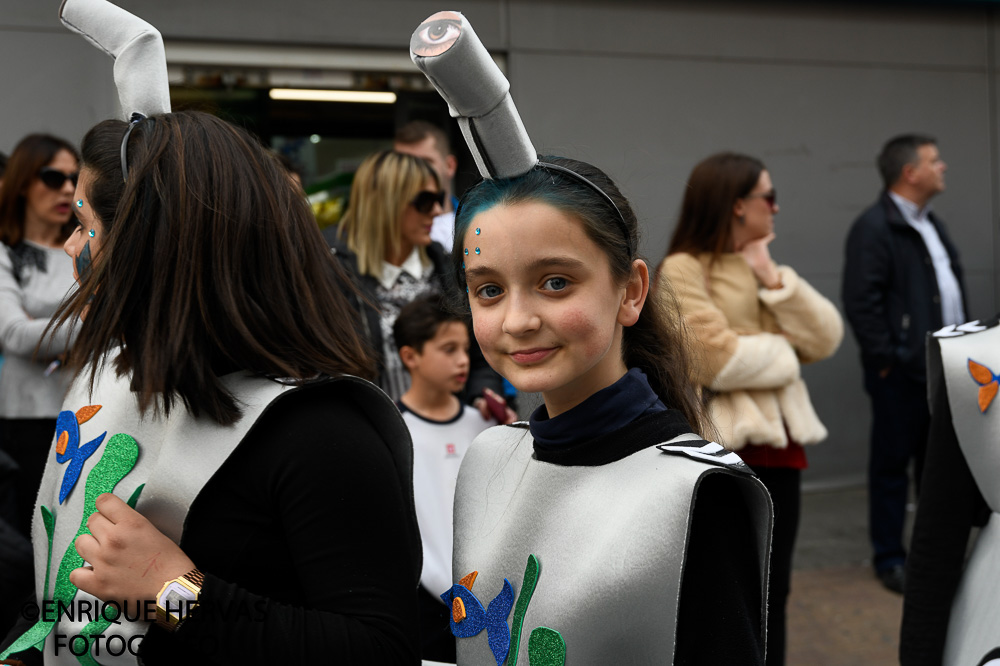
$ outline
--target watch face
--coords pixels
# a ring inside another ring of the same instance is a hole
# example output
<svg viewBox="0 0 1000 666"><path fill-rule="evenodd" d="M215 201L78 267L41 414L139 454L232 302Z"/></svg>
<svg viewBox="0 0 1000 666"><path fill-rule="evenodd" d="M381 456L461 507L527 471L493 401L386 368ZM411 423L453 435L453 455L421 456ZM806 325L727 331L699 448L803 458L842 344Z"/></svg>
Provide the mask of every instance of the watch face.
<svg viewBox="0 0 1000 666"><path fill-rule="evenodd" d="M168 614L176 620L183 619L187 614L195 600L195 596L193 592L177 582L172 582L167 587L160 599L160 604Z"/></svg>

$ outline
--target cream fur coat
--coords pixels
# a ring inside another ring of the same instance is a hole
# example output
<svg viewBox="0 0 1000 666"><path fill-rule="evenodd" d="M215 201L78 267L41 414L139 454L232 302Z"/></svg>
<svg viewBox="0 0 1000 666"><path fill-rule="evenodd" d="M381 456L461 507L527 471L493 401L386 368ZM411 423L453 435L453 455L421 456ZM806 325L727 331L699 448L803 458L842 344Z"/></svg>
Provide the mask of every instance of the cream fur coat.
<svg viewBox="0 0 1000 666"><path fill-rule="evenodd" d="M843 338L843 323L837 308L789 267L778 266L783 287L773 290L759 287L754 273L740 254L730 253L720 254L713 263L709 253L696 256L680 253L668 256L661 265L660 276L668 280L675 293L692 344L694 372L700 385L709 391L708 411L726 447L737 451L749 444L786 448L788 444L784 423L792 439L802 444L814 444L826 438L827 432L812 406L805 383L800 377L800 364L822 360L833 354Z"/></svg>

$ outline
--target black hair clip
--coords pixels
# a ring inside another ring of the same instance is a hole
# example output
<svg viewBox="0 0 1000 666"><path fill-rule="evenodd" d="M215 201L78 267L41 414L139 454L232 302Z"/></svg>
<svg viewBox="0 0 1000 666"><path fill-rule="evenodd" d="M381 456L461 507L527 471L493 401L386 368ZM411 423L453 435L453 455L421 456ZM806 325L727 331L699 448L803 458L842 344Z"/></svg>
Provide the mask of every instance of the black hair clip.
<svg viewBox="0 0 1000 666"><path fill-rule="evenodd" d="M127 167L127 145L129 137L132 131L139 122L146 119L146 116L137 112L133 112L130 118L128 127L122 141L120 153L121 157L121 164L123 177L123 181L127 181L128 170Z"/></svg>

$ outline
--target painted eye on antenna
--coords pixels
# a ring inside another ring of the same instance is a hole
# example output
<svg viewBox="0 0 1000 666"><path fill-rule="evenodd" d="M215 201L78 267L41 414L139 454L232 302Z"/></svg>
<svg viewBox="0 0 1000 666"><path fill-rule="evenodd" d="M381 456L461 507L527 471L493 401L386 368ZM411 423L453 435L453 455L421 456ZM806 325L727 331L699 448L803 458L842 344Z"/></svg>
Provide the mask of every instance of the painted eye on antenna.
<svg viewBox="0 0 1000 666"><path fill-rule="evenodd" d="M411 39L410 49L416 56L429 57L438 56L448 51L455 43L461 34L462 30L462 17L455 12L443 11L433 15L423 22L414 33Z"/></svg>

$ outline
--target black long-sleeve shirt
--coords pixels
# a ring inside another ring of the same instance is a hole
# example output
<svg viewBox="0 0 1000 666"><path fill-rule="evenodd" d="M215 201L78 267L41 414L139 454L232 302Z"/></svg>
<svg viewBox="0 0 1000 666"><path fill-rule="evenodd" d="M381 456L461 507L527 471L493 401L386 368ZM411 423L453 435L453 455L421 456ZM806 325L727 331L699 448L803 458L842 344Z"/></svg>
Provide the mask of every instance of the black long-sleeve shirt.
<svg viewBox="0 0 1000 666"><path fill-rule="evenodd" d="M139 656L146 665L189 663L210 664L284 663L413 664L419 661L416 595L420 546L410 535L415 533L393 459L375 427L336 384L297 391L280 398L261 418L194 501L187 517L180 546L206 576L199 600L201 607L173 635L153 625L142 644Z"/></svg>

